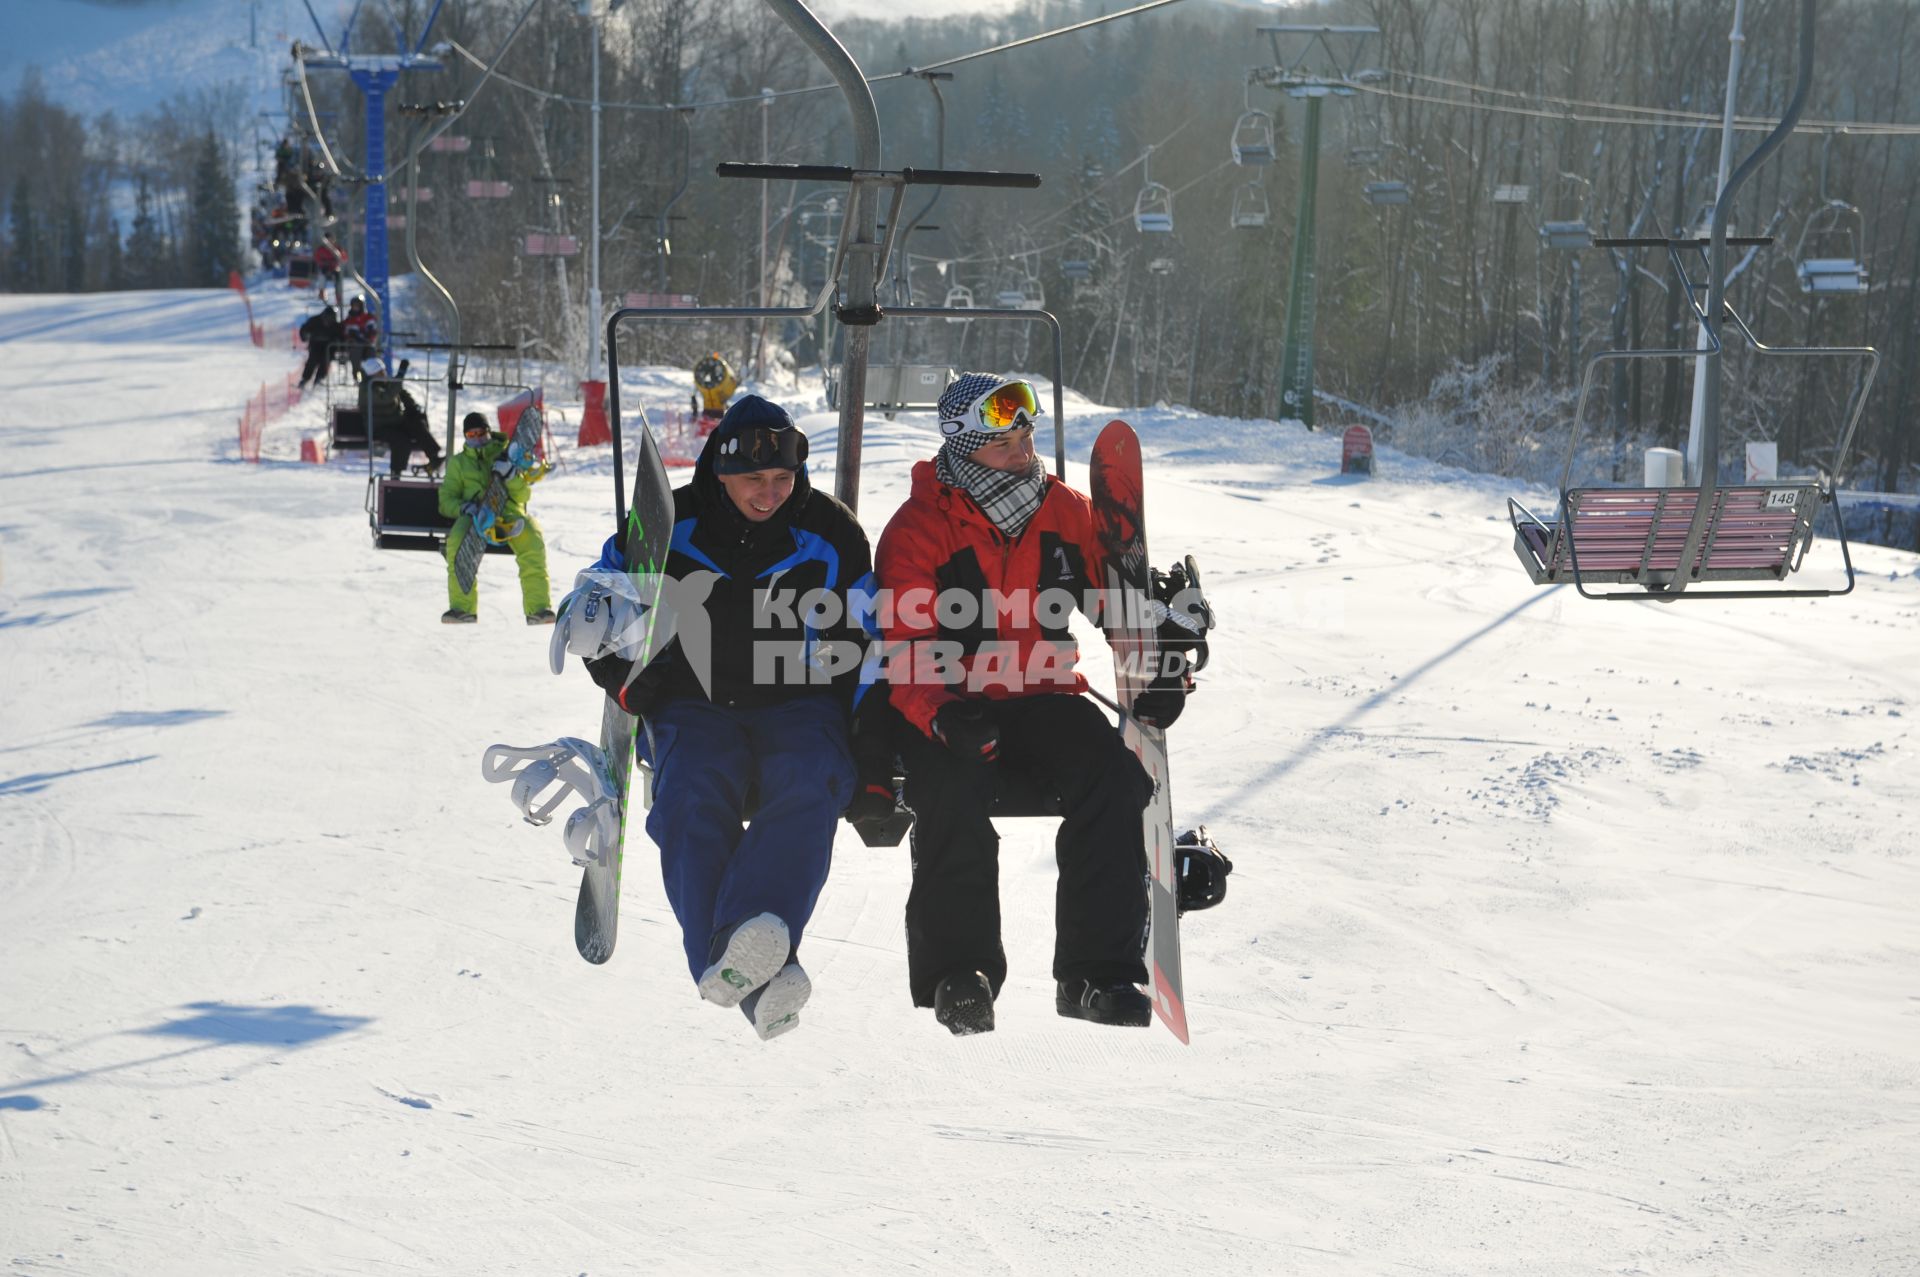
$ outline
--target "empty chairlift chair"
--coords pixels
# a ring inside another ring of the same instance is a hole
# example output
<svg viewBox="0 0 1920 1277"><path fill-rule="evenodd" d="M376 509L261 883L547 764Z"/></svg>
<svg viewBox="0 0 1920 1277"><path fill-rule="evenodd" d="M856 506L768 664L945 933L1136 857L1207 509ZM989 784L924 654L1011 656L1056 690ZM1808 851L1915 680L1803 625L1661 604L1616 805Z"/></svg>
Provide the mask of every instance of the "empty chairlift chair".
<svg viewBox="0 0 1920 1277"><path fill-rule="evenodd" d="M1134 218L1136 230L1143 233L1171 233L1173 229L1173 204L1171 191L1160 183L1148 182L1141 190L1136 199Z"/></svg>
<svg viewBox="0 0 1920 1277"><path fill-rule="evenodd" d="M466 184L466 196L472 199L505 199L512 197L513 189L511 182L498 177L493 141L487 138L482 144L478 174L470 177Z"/></svg>
<svg viewBox="0 0 1920 1277"><path fill-rule="evenodd" d="M1363 199L1372 206L1396 206L1409 204L1412 198L1411 189L1405 181L1388 179L1367 182L1362 189Z"/></svg>
<svg viewBox="0 0 1920 1277"><path fill-rule="evenodd" d="M1173 230L1173 194L1167 187L1151 179L1151 154L1153 147L1149 146L1141 161L1143 169L1143 186L1137 195L1134 211L1135 230L1141 233L1170 234Z"/></svg>
<svg viewBox="0 0 1920 1277"><path fill-rule="evenodd" d="M973 309L976 303L969 287L956 284L950 287L943 303L945 309ZM947 322L964 324L969 321L964 317L954 316L948 317Z"/></svg>
<svg viewBox="0 0 1920 1277"><path fill-rule="evenodd" d="M1662 462L1679 454L1650 454L1647 481L1640 486L1571 484L1585 409L1604 363L1649 358L1696 360L1697 348L1608 350L1588 359L1574 414L1556 513L1543 519L1514 499L1508 502L1515 552L1535 584L1573 583L1583 597L1618 600L1753 597L1819 597L1850 592L1855 577L1843 526L1838 537L1845 574L1844 588L1788 588L1783 583L1800 568L1813 539L1815 516L1831 502L1878 366L1878 354L1866 347L1766 347L1731 306L1722 306L1726 322L1760 355L1833 356L1864 360L1864 371L1839 440L1832 471L1823 476L1767 482L1719 483L1711 470L1692 484L1670 482ZM1597 243L1611 249L1666 246L1697 319L1704 319L1707 303L1679 255L1683 247L1697 248L1703 260L1706 248L1692 240L1607 239ZM1697 584L1772 585L1768 588L1690 590ZM1717 450L1717 423L1709 421L1705 445L1710 455Z"/></svg>
<svg viewBox="0 0 1920 1277"><path fill-rule="evenodd" d="M1260 228L1267 225L1270 211L1268 199L1262 187L1256 180L1236 189L1231 212L1230 225L1236 229Z"/></svg>
<svg viewBox="0 0 1920 1277"><path fill-rule="evenodd" d="M1592 247L1595 240L1585 215L1587 199L1592 183L1578 175L1562 173L1560 177L1562 214L1558 219L1543 221L1539 229L1539 235L1545 247L1556 250L1577 251Z"/></svg>
<svg viewBox="0 0 1920 1277"><path fill-rule="evenodd" d="M1869 291L1868 273L1861 260L1859 246L1865 223L1858 209L1844 201L1832 200L1813 215L1804 228L1795 249L1796 269L1801 292L1828 295L1855 295Z"/></svg>
<svg viewBox="0 0 1920 1277"><path fill-rule="evenodd" d="M1237 121L1231 139L1231 156L1235 164L1245 166L1265 166L1273 163L1275 159L1274 123L1271 115L1263 111L1249 108Z"/></svg>

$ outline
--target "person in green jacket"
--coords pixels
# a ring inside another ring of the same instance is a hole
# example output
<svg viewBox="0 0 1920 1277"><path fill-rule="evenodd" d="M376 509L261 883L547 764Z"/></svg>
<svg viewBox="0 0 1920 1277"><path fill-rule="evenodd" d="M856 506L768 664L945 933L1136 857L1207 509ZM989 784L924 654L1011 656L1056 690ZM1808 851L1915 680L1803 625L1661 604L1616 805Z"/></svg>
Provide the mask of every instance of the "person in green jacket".
<svg viewBox="0 0 1920 1277"><path fill-rule="evenodd" d="M465 536L473 534L473 520L487 518L481 502L496 462L509 455L510 442L504 434L491 430L484 415L474 411L463 418L464 449L449 460L438 493L438 509L443 516L457 520L446 546L450 606L440 619L449 625L477 621L477 575L472 589L463 593L453 572L457 551ZM531 485L543 477L549 467L536 461L531 469L513 468L506 481L507 498L494 523L479 533L508 544L516 559L526 621L530 625L552 624L556 618L551 606L544 540L539 526L525 509Z"/></svg>

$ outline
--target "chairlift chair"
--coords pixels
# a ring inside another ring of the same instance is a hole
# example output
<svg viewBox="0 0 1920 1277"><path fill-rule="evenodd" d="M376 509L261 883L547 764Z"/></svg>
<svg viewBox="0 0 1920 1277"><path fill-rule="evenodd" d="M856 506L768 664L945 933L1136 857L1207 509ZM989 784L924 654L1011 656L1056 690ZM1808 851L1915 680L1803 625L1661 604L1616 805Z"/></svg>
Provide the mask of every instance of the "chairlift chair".
<svg viewBox="0 0 1920 1277"><path fill-rule="evenodd" d="M942 306L947 309L975 309L975 302L971 288L956 284L950 286ZM946 322L960 324L969 322L965 317L948 317Z"/></svg>
<svg viewBox="0 0 1920 1277"><path fill-rule="evenodd" d="M1134 216L1136 231L1143 233L1171 233L1173 229L1173 211L1172 194L1168 188L1159 183L1148 182L1137 195Z"/></svg>
<svg viewBox="0 0 1920 1277"><path fill-rule="evenodd" d="M1866 363L1843 426L1833 466L1823 477L1728 484L1717 482L1718 456L1707 457L1709 469L1698 484L1667 486L1651 475L1643 486L1571 484L1585 413L1603 363L1636 359L1698 359L1698 348L1606 350L1588 359L1573 415L1557 513L1541 519L1516 500L1508 500L1516 554L1535 584L1573 584L1584 598L1673 602L1683 598L1818 597L1849 593L1855 582L1844 526L1838 537L1846 584L1839 588L1794 588L1785 583L1800 568L1813 539L1815 518L1821 508L1834 502L1837 485L1845 478L1847 455L1878 369L1878 354L1869 347L1767 347L1722 297L1724 319L1757 354L1862 358ZM1695 240L1608 239L1598 243L1610 249L1665 246L1696 319L1706 319L1706 288L1695 284L1679 250L1691 246L1706 258L1707 246ZM1691 590L1702 583L1737 585L1735 589ZM1720 350L1719 338L1709 330L1710 350Z"/></svg>
<svg viewBox="0 0 1920 1277"><path fill-rule="evenodd" d="M1250 108L1237 120L1231 139L1231 153L1234 164L1245 166L1265 166L1273 163L1276 155L1273 117L1265 111Z"/></svg>
<svg viewBox="0 0 1920 1277"><path fill-rule="evenodd" d="M1396 180L1377 180L1365 184L1362 191L1363 199L1368 203L1375 206L1393 206L1410 204L1412 197L1411 190L1407 182Z"/></svg>
<svg viewBox="0 0 1920 1277"><path fill-rule="evenodd" d="M1046 307L1046 299L1043 285L1037 276L1030 276L1022 283L1021 300L1018 304L1019 309L1035 311L1043 311Z"/></svg>
<svg viewBox="0 0 1920 1277"><path fill-rule="evenodd" d="M1503 183L1493 186L1491 200L1496 205L1521 205L1530 201L1531 187L1526 184Z"/></svg>
<svg viewBox="0 0 1920 1277"><path fill-rule="evenodd" d="M1236 229L1259 228L1267 225L1270 212L1269 202L1263 187L1255 180L1235 190L1229 225Z"/></svg>
<svg viewBox="0 0 1920 1277"><path fill-rule="evenodd" d="M1559 175L1563 206L1568 206L1568 212L1557 219L1543 221L1539 230L1540 238L1548 249L1574 251L1591 248L1595 240L1586 218L1587 201L1591 194L1592 182L1578 175L1564 172Z"/></svg>
<svg viewBox="0 0 1920 1277"><path fill-rule="evenodd" d="M1063 277L1075 282L1084 282L1091 279L1093 272L1093 263L1086 259L1071 258L1062 260L1060 266Z"/></svg>
<svg viewBox="0 0 1920 1277"><path fill-rule="evenodd" d="M1594 240L1590 227L1583 221L1547 221L1540 226L1539 235L1547 248L1559 250L1583 250L1593 246Z"/></svg>
<svg viewBox="0 0 1920 1277"><path fill-rule="evenodd" d="M1858 209L1842 200L1831 200L1816 212L1803 229L1795 248L1796 270L1802 292L1825 295L1859 295L1869 291L1868 273L1860 259L1859 244L1863 238L1864 218ZM1823 256L1808 256L1807 250L1810 237L1817 249L1825 243L1844 248L1844 252Z"/></svg>
<svg viewBox="0 0 1920 1277"><path fill-rule="evenodd" d="M465 193L469 199L503 199L512 197L513 189L511 182L497 178L494 145L492 139L485 139L483 143L481 154L481 166L488 176L480 178L471 178L467 181Z"/></svg>

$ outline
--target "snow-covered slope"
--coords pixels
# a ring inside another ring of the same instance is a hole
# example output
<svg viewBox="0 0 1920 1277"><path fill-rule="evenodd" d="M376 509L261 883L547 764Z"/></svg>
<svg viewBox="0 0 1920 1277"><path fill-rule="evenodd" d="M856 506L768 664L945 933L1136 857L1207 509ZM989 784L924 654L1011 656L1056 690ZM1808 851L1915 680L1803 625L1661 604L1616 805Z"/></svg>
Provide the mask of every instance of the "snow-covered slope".
<svg viewBox="0 0 1920 1277"><path fill-rule="evenodd" d="M280 105L273 91L293 39L319 44L320 38L300 0L147 0L112 4L91 0L31 0L11 7L5 23L9 38L0 50L0 93L16 90L29 68L37 69L49 98L65 107L90 115L112 110L125 118L150 109L177 91L232 83L264 96L249 110ZM312 11L327 24L326 39L337 39L350 6L341 0L313 0Z"/></svg>
<svg viewBox="0 0 1920 1277"><path fill-rule="evenodd" d="M480 625L442 628L444 568L434 556L370 550L354 464L238 463L232 438L241 400L294 357L249 347L233 294L0 299L0 1103L0 1259L17 1273L804 1273L1899 1274L1920 1268L1914 1148L1920 1136L1920 880L1913 861L1920 561L1863 548L1861 588L1842 601L1618 606L1530 586L1509 551L1496 483L1389 454L1371 483L1334 478L1337 440L1168 411L1141 413L1157 556L1196 553L1222 619L1213 666L1173 737L1177 812L1208 823L1239 866L1224 906L1186 921L1192 1042L1059 1020L1050 1008L1051 824L1008 821L1001 856L1011 974L994 1035L955 1040L908 1005L901 931L907 853L866 851L848 832L804 949L817 988L800 1030L768 1045L693 994L644 841L631 858L620 950L605 969L583 965L569 940L574 872L554 830L525 827L476 765L484 745L593 733L600 695L578 671L552 678L500 559L484 566ZM606 468L573 456L537 493L560 590L610 524ZM934 436L909 420L870 423L861 513L878 530ZM269 428L267 455L293 457L311 407ZM1109 411L1081 403L1068 421L1077 456ZM813 414L815 455L832 455L831 419Z"/></svg>

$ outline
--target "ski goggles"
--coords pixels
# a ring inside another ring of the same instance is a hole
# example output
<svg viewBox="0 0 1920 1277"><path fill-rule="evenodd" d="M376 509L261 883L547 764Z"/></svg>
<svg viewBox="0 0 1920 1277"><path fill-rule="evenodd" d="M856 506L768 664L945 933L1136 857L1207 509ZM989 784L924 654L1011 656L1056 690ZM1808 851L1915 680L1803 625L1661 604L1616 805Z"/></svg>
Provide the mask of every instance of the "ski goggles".
<svg viewBox="0 0 1920 1277"><path fill-rule="evenodd" d="M490 434L490 427L485 424L463 428L463 436L468 439L484 439Z"/></svg>
<svg viewBox="0 0 1920 1277"><path fill-rule="evenodd" d="M1033 426L1042 412L1034 386L1024 380L1016 380L1003 383L987 391L961 410L957 417L941 420L940 427L942 434L950 436L971 432L998 434L1022 425Z"/></svg>
<svg viewBox="0 0 1920 1277"><path fill-rule="evenodd" d="M751 426L739 430L717 445L713 468L717 474L738 474L773 468L798 470L809 455L807 439L796 427Z"/></svg>

